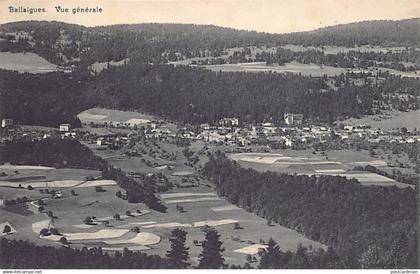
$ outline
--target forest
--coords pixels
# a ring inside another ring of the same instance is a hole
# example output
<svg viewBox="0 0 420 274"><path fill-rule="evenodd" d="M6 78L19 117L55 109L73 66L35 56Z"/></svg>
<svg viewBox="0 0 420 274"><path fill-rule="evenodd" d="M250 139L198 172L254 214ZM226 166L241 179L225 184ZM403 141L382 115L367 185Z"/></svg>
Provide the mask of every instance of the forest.
<svg viewBox="0 0 420 274"><path fill-rule="evenodd" d="M383 20L362 22L329 27L307 32L284 34L273 34L250 31L244 31L210 25L166 24L147 24L117 25L98 27L87 27L59 22L33 21L26 21L10 23L0 25L0 51L23 52L28 51L35 52L53 63L61 65L70 65L75 63L88 64L96 62L116 61L126 58L137 58L147 63L151 62L158 63L177 60L184 57L220 56L228 48L254 46L279 46L287 44L310 46L342 46L351 47L363 45L404 46L411 47L420 47L420 18L395 21L387 21ZM24 31L29 35L15 37L9 33Z"/></svg>
<svg viewBox="0 0 420 274"><path fill-rule="evenodd" d="M35 74L21 74L4 70L0 70L0 115L4 118L11 118L19 124L38 125L57 127L62 123L70 123L73 128L78 127L81 125L76 116L83 107L83 90L82 86L77 79L63 73Z"/></svg>
<svg viewBox="0 0 420 274"><path fill-rule="evenodd" d="M210 160L205 166L201 173L214 184L219 196L225 197L232 203L269 220L295 230L309 238L318 241L332 247L337 253L346 268L357 268L366 267L366 261L375 262L373 268L416 268L417 248L417 233L416 218L417 210L415 190L408 188L402 189L395 187L363 186L356 180L338 176L313 176L280 174L271 172L260 173L254 170L241 168L238 164L228 159L223 154L219 153L214 156L210 156Z"/></svg>
<svg viewBox="0 0 420 274"><path fill-rule="evenodd" d="M24 241L9 240L5 238L0 238L0 268L5 269L142 269L165 268L167 260L156 255L148 255L144 253L136 252L132 252L127 250L121 253L119 252L112 256L105 252L100 248L89 248L76 249L63 247L59 248L48 246L40 246Z"/></svg>
<svg viewBox="0 0 420 274"><path fill-rule="evenodd" d="M215 72L187 66L157 65L144 64L140 62L131 62L123 67L112 67L95 76L85 72L75 72L70 75L58 72L42 75L20 74L14 72L0 71L0 101L3 117L12 118L18 124L40 125L57 127L61 123L71 123L74 128L81 125L76 116L79 112L92 107L100 107L124 110L138 111L185 124L216 123L223 117L237 117L243 123L252 123L270 121L278 123L282 121L284 112L302 113L305 120L332 122L338 119L374 114L384 108L408 111L418 108L416 97L420 90L420 80L403 78L385 73L378 76L382 79L374 84L368 81L361 85L355 85L352 79L372 77L367 74L348 74L334 77L334 86L329 86L327 78L315 78L293 74L225 72Z"/></svg>
<svg viewBox="0 0 420 274"><path fill-rule="evenodd" d="M57 168L72 168L101 170L105 170L107 167L107 163L99 157L94 155L89 148L80 144L77 140L53 138L40 140L40 141L22 138L15 140L6 142L3 148L0 160L0 164L7 163L15 165L40 165L49 166Z"/></svg>

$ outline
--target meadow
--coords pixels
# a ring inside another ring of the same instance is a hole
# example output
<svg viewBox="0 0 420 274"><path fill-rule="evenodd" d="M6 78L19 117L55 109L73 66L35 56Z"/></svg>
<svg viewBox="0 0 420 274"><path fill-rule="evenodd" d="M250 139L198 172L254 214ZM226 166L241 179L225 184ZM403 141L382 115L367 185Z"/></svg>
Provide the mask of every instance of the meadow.
<svg viewBox="0 0 420 274"><path fill-rule="evenodd" d="M321 66L314 64L306 64L295 62L287 63L283 66L275 65L268 65L264 62L254 62L250 63L225 64L219 65L207 65L204 67L213 71L252 72L267 72L286 73L290 73L301 74L305 76L321 77L325 75L330 76L334 76L339 75L346 72L347 70L343 68L339 68L328 66Z"/></svg>
<svg viewBox="0 0 420 274"><path fill-rule="evenodd" d="M281 154L277 153L237 153L229 154L230 159L237 161L242 166L246 168L252 168L262 172L267 171L279 172L293 174L310 175L314 175L318 176L322 175L341 176L356 179L363 185L369 186L370 185L393 186L404 188L413 186L397 182L395 180L373 173L362 171L352 171L357 166L364 166L369 165L381 168L386 168L387 164L385 161L369 156L367 152L361 151L342 150L338 151L329 151L322 154L318 153L314 155L311 151L283 150Z"/></svg>
<svg viewBox="0 0 420 274"><path fill-rule="evenodd" d="M342 121L342 123L346 124L357 125L367 124L374 128L377 128L383 130L389 130L398 129L404 127L412 131L415 128L420 129L420 110L413 111L407 112L402 112L394 110L395 111L387 111L382 114L366 116L359 119L353 118Z"/></svg>
<svg viewBox="0 0 420 274"><path fill-rule="evenodd" d="M17 71L23 73L27 72L28 73L44 73L53 72L58 70L57 66L49 62L36 54L32 53L20 53L0 52L0 69L11 70Z"/></svg>
<svg viewBox="0 0 420 274"><path fill-rule="evenodd" d="M12 211L0 206L0 224L9 222L16 231L6 237L16 239L25 239L40 245L60 246L60 237L66 237L70 246L78 248L100 246L107 252L121 251L125 246L131 250L140 250L149 254L165 255L170 246L169 240L171 231L178 227L188 232L187 239L192 264L196 265L202 248L199 243L205 239L203 230L207 225L216 228L221 235L226 263L233 264L244 264L247 253L257 257L258 248L263 248L270 237L277 241L283 250L295 250L298 245L327 248L320 243L309 239L293 230L274 224L268 224L266 220L232 204L217 195L208 182L198 174L196 170L185 164L186 159L178 146L169 143L158 142L160 148L177 155L176 159L170 161L145 154L143 157L148 160L157 162L161 165L170 165L171 169L160 169L146 165L139 157L123 157L125 150L96 150L93 144L89 145L96 154L108 159L113 166L122 168L125 172L163 173L175 186L167 192L156 194L167 208L167 214L148 209L144 204L132 204L115 196L118 191L125 192L115 184L102 184L102 180L87 182L84 188L79 188L74 184L56 185L60 182L78 182L88 175L93 176L98 175L97 171L45 168L20 169L17 175L14 171L19 168L4 168L7 173L7 181L16 185L13 179L27 177L45 176L35 181L24 182L22 184L33 184L34 189L0 186L0 189L7 189L3 198L26 196L31 201L22 205L22 211ZM60 190L62 197L54 200L50 195L40 193L38 190L46 188ZM48 227L56 227L61 235L39 236L40 229ZM197 179L195 187L182 188L175 185L185 179ZM45 214L38 211L37 199L43 199L46 212L51 211L54 217L50 218ZM195 144L189 148L196 152L202 148L202 143ZM94 186L95 182L101 185L104 190L98 192ZM94 218L91 224L83 223L87 216ZM139 229L139 233L131 231L135 227ZM120 214L119 220L114 218L115 214Z"/></svg>

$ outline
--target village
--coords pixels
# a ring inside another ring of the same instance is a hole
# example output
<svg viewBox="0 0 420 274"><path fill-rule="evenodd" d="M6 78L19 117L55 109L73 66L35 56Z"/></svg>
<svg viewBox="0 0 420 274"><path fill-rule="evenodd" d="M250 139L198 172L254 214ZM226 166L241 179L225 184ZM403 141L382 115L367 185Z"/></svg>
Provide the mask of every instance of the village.
<svg viewBox="0 0 420 274"><path fill-rule="evenodd" d="M420 141L420 137L416 129L409 130L403 127L386 130L374 128L367 124L348 124L337 122L332 127L325 124L312 125L305 122L302 114L285 113L283 123L279 124L268 122L254 125L240 123L239 118L224 118L220 120L218 125L202 124L198 126L180 126L168 128L162 120L143 120L131 122L90 123L86 124L82 128L72 129L70 124L61 124L58 130L51 128L44 128L40 130L36 127L20 127L13 123L12 119L2 119L1 125L3 132L2 140L13 138L13 136L21 134L30 138L38 139L51 137L72 138L93 143L104 149L108 147L116 149L125 146L140 134L149 139L168 140L183 139L193 141L201 141L207 144L236 147L241 151L247 151L248 146L259 145L267 152L272 148L308 149L312 144L325 144L333 140L348 144L364 142L373 144L384 143L406 143L411 144ZM113 129L115 133L103 134L98 134L91 130L85 130L94 128Z"/></svg>

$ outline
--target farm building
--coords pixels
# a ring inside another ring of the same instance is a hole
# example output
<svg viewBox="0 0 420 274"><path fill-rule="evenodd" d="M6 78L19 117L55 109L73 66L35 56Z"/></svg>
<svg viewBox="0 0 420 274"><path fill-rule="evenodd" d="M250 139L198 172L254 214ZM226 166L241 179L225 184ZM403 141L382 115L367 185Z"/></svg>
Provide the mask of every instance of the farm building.
<svg viewBox="0 0 420 274"><path fill-rule="evenodd" d="M221 126L225 126L229 127L238 126L239 124L239 119L237 118L225 118L221 119L219 123Z"/></svg>
<svg viewBox="0 0 420 274"><path fill-rule="evenodd" d="M66 132L70 131L71 127L71 125L69 124L60 124L60 131L62 132Z"/></svg>
<svg viewBox="0 0 420 274"><path fill-rule="evenodd" d="M2 119L1 126L3 128L9 128L13 126L13 121L12 119L8 119L4 118L6 119Z"/></svg>
<svg viewBox="0 0 420 274"><path fill-rule="evenodd" d="M284 120L287 125L301 125L303 121L303 114L302 114L284 113Z"/></svg>

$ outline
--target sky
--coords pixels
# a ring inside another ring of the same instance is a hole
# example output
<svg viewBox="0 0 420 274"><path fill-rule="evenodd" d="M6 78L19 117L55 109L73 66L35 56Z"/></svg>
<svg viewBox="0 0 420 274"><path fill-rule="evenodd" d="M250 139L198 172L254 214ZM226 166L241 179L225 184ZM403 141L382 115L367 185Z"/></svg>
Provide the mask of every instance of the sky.
<svg viewBox="0 0 420 274"><path fill-rule="evenodd" d="M420 0L181 0L101 0L0 0L0 23L27 20L53 20L90 26L133 23L181 23L210 24L246 30L251 30L275 33L283 33L312 30L322 27L361 21L382 19L395 20L420 17ZM13 13L9 11L9 6L31 8L45 8L48 12L31 14L25 13ZM81 14L72 14L72 8L83 7L98 7L103 9L103 13ZM70 9L70 13L58 13L54 10L56 6Z"/></svg>

